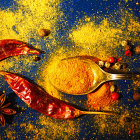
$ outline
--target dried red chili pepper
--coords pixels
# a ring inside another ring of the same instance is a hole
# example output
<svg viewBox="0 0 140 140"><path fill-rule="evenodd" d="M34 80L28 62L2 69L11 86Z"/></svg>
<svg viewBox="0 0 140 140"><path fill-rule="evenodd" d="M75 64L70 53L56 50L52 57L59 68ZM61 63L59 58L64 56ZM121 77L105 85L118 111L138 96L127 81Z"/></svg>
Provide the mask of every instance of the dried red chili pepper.
<svg viewBox="0 0 140 140"><path fill-rule="evenodd" d="M72 119L79 116L80 115L80 110L77 109L58 99L53 97L40 88L34 84L31 83L25 79L18 76L14 74L6 72L0 72L0 74L2 74L12 89L21 99L31 107L36 110L48 116L50 116L54 118L63 119Z"/></svg>
<svg viewBox="0 0 140 140"><path fill-rule="evenodd" d="M26 54L40 54L40 52L36 50L29 47L26 43L13 39L6 39L4 40L0 40L0 60L4 59L11 56L21 55Z"/></svg>
<svg viewBox="0 0 140 140"><path fill-rule="evenodd" d="M70 105L66 103L65 102L53 97L36 85L31 83L25 79L12 73L4 72L5 71L0 71L0 74L2 74L14 92L26 103L31 107L36 110L48 116L59 119L72 119L81 115L88 114L100 114L113 115L112 113L106 112L98 112L82 111L77 109Z"/></svg>

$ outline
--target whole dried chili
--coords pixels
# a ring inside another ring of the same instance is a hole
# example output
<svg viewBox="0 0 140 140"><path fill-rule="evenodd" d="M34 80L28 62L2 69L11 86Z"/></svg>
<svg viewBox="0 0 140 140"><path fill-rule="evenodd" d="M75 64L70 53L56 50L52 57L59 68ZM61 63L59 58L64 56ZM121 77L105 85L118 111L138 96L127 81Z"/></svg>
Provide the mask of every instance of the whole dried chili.
<svg viewBox="0 0 140 140"><path fill-rule="evenodd" d="M2 74L14 92L26 103L31 107L36 110L48 116L59 119L72 119L81 115L86 114L103 114L112 115L112 113L104 112L98 112L82 111L77 109L63 101L59 100L60 99L55 98L47 93L42 89L36 85L31 83L25 79L12 73L1 71L0 70L0 74Z"/></svg>
<svg viewBox="0 0 140 140"><path fill-rule="evenodd" d="M29 47L30 46L25 43L14 39L6 39L4 40L0 40L0 60L2 60L8 57L13 56L27 54L40 54L40 52L36 50Z"/></svg>
<svg viewBox="0 0 140 140"><path fill-rule="evenodd" d="M80 110L77 109L58 99L53 97L47 93L39 87L36 85L31 83L25 79L16 75L12 73L5 72L1 71L0 74L2 74L14 92L26 103L31 107L36 110L48 116L50 116L54 118L61 119L72 119L81 115Z"/></svg>

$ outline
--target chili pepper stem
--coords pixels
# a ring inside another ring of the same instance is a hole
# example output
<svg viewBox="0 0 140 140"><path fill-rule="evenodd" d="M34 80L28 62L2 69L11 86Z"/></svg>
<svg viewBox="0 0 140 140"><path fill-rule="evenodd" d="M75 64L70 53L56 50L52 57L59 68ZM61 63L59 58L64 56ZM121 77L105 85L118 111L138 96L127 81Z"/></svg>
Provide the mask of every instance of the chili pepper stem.
<svg viewBox="0 0 140 140"><path fill-rule="evenodd" d="M81 111L81 114L90 114L103 115L115 115L113 113L105 112L98 112L86 111Z"/></svg>

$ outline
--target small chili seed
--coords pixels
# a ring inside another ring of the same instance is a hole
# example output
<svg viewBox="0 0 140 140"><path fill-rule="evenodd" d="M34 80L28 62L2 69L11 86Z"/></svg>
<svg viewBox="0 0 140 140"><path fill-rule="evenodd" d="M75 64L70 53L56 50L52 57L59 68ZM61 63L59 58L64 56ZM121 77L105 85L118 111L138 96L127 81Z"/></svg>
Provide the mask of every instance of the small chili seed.
<svg viewBox="0 0 140 140"><path fill-rule="evenodd" d="M124 41L126 40L122 41L121 45L124 47L124 46L128 45L128 41Z"/></svg>
<svg viewBox="0 0 140 140"><path fill-rule="evenodd" d="M43 37L46 36L47 36L52 32L48 29L40 29L38 32L39 36Z"/></svg>
<svg viewBox="0 0 140 140"><path fill-rule="evenodd" d="M136 54L140 54L140 45L138 45L137 47L136 45L135 52Z"/></svg>
<svg viewBox="0 0 140 140"><path fill-rule="evenodd" d="M100 67L103 67L104 66L104 62L103 61L99 61L98 63Z"/></svg>
<svg viewBox="0 0 140 140"><path fill-rule="evenodd" d="M133 94L133 99L137 101L140 101L140 93L136 92Z"/></svg>
<svg viewBox="0 0 140 140"><path fill-rule="evenodd" d="M105 62L105 67L108 68L110 67L110 63L109 62Z"/></svg>

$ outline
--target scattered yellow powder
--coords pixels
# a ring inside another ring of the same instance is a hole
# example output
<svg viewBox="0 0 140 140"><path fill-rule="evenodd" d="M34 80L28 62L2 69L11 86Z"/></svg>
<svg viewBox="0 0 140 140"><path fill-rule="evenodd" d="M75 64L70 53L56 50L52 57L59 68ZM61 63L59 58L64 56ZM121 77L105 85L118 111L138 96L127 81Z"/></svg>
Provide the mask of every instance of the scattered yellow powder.
<svg viewBox="0 0 140 140"><path fill-rule="evenodd" d="M83 51L87 52L84 54L88 55L89 54L97 57L103 60L105 60L109 58L107 57L113 56L117 56L118 52L115 49L119 47L121 44L122 40L131 40L134 42L140 41L139 40L139 36L138 34L140 30L140 23L138 22L138 18L133 15L126 10L121 9L121 10L116 12L116 17L119 16L118 23L115 20L112 16L111 14L110 17L104 19L99 23L101 24L96 24L94 20L88 19L90 17L84 16L86 17L82 19L84 20L79 20L78 27L77 25L75 29L74 27L69 35L69 36L74 42L76 47L80 46L81 48L81 52ZM98 17L99 19L101 18L99 17ZM75 54L77 53L76 51Z"/></svg>
<svg viewBox="0 0 140 140"><path fill-rule="evenodd" d="M59 55L64 53L61 53L65 50L61 49L58 51L54 54L53 53L49 59L48 57L49 61L48 59L45 64L41 65L40 69L39 67L37 74L38 72L39 76L40 77L36 77L36 80L38 84L42 87L51 95L59 99L63 99L60 97L62 96L54 87L50 82L48 77L48 73L47 69L48 71L48 66L53 64L54 63L58 62L65 57L67 56L65 55Z"/></svg>
<svg viewBox="0 0 140 140"><path fill-rule="evenodd" d="M128 110L124 108L120 108L122 109L124 110L120 112L122 113L120 114L116 114L113 116L101 115L103 116L95 116L94 118L94 122L96 126L97 124L99 131L99 133L103 135L103 134L107 133L108 135L112 135L112 134L117 136L117 135L121 136L119 135L123 135L125 134L127 139L128 136L129 138L128 132L133 129L133 135L135 136L139 133L138 130L139 124L138 126L139 122L139 120L136 116L135 118L135 114L139 115L139 112L135 110L137 109L135 108L134 107L135 113L133 113ZM128 121L124 118L126 117L129 117L133 120L129 121ZM116 110L119 111L120 111L120 109L119 107L116 107ZM134 128L131 127L135 126L134 127Z"/></svg>
<svg viewBox="0 0 140 140"><path fill-rule="evenodd" d="M12 39L19 39L23 41L29 42L31 38L37 39L37 40L41 38L38 36L37 36L39 28L44 28L51 29L51 30L54 34L56 25L55 27L56 22L58 19L58 12L61 17L61 13L57 11L59 10L58 5L60 3L59 0L55 1L43 0L41 2L37 0L14 0L16 1L18 5L18 9L17 10L13 12L8 9L5 11L0 11L0 32L1 30L0 38L3 39L9 38ZM52 36L49 37L52 38Z"/></svg>
<svg viewBox="0 0 140 140"><path fill-rule="evenodd" d="M13 140L16 139L16 131L12 128L10 127L5 130L6 136L6 138Z"/></svg>
<svg viewBox="0 0 140 140"><path fill-rule="evenodd" d="M100 25L98 25L93 22L89 22L84 25L81 25L83 26L77 28L76 30L72 32L71 37L77 44L83 46L81 47L86 47L87 45L97 48L96 44L97 45L101 45L101 43L104 48L107 47L107 48L110 47L116 47L115 45L118 45L118 43L116 44L117 40L119 36L118 35L122 33L122 30L117 28L115 29L116 28L111 28L108 20L106 19L104 19ZM78 36L79 35L81 36Z"/></svg>
<svg viewBox="0 0 140 140"><path fill-rule="evenodd" d="M140 86L140 81L138 80L134 80L136 81L133 81L132 85L134 90L136 90L137 92L137 90Z"/></svg>
<svg viewBox="0 0 140 140"><path fill-rule="evenodd" d="M55 1L43 0L41 2L37 0L15 0L18 6L17 6L16 10L11 8L15 7L13 6L9 9L4 10L0 10L0 39L15 39L19 40L24 41L31 44L35 47L43 50L47 50L46 49L47 44L40 46L42 40L48 41L50 45L56 42L54 37L56 34L56 24L59 19L62 15L62 12L60 12L59 7L60 0ZM11 71L19 73L22 73L22 71L30 72L37 63L33 62L33 57L28 57L31 55L26 55L28 56L15 56L11 58L7 58L6 60L1 61L0 66L0 70L4 70ZM38 34L38 30L41 28L46 28L51 30L52 32L47 39L45 38L41 38Z"/></svg>
<svg viewBox="0 0 140 140"><path fill-rule="evenodd" d="M39 78L38 80L37 78L37 83L42 87L46 90L45 91L54 97L59 98L57 99L62 99L61 96L62 96L54 87L50 82L48 78L47 71L45 70L46 71L42 71L42 73Z"/></svg>
<svg viewBox="0 0 140 140"><path fill-rule="evenodd" d="M140 32L140 23L139 22L134 20L135 19L130 19L130 25L129 23L128 28L129 32L133 32L131 33L137 32L135 33Z"/></svg>
<svg viewBox="0 0 140 140"><path fill-rule="evenodd" d="M65 140L75 138L75 134L78 134L80 130L79 128L78 121L79 123L78 119L77 122L76 122L72 120L55 120L51 118L47 117L43 115L41 115L40 114L39 119L37 122L37 125L36 125L32 124L31 122L27 123L24 123L20 124L20 127L25 129L26 133L28 134L32 133L33 135L32 137L36 139L63 139ZM38 124L41 127L37 127Z"/></svg>
<svg viewBox="0 0 140 140"><path fill-rule="evenodd" d="M100 24L100 25L95 24L95 22L93 21L87 23L82 25L76 29L72 31L72 33L70 35L71 39L74 40L74 41L77 46L81 46L82 48L86 49L95 56L100 57L98 58L104 59L113 54L111 52L109 53L110 48L116 48L116 46L120 45L121 41L122 40L118 41L119 35L122 34L122 30L118 28L116 28L110 27L110 21L109 23L108 19L104 19Z"/></svg>

